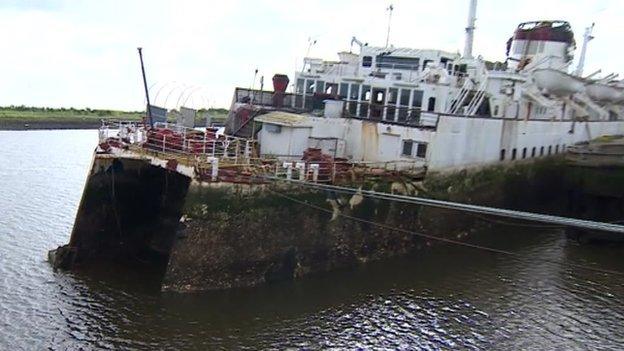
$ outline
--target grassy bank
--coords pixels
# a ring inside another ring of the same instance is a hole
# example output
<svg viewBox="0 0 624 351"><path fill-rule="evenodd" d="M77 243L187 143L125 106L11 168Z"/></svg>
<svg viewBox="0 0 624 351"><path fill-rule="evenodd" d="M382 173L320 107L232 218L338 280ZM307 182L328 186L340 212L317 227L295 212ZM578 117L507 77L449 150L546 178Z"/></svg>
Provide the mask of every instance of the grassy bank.
<svg viewBox="0 0 624 351"><path fill-rule="evenodd" d="M140 111L125 111L98 109L55 108L20 106L9 106L5 107L0 107L0 130L52 129L87 129L96 128L101 125L101 120L121 120L140 121L146 112ZM196 125L202 126L205 125L205 113L212 117L212 121L217 122L224 121L227 116L228 111L224 109L199 110Z"/></svg>

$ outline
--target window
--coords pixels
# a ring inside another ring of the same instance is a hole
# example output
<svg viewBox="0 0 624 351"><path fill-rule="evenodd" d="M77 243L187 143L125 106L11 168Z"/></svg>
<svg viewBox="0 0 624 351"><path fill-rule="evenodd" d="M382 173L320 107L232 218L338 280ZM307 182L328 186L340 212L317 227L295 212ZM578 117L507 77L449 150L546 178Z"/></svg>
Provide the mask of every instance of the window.
<svg viewBox="0 0 624 351"><path fill-rule="evenodd" d="M505 153L506 155L506 151L505 149L501 149L500 154L500 161L504 161L506 156Z"/></svg>
<svg viewBox="0 0 624 351"><path fill-rule="evenodd" d="M375 67L380 68L397 69L417 71L419 68L420 58L404 57L388 56L383 54L376 57L376 62Z"/></svg>
<svg viewBox="0 0 624 351"><path fill-rule="evenodd" d="M400 101L400 105L404 106L408 106L409 104L410 94L410 90L408 89L402 89L401 92Z"/></svg>
<svg viewBox="0 0 624 351"><path fill-rule="evenodd" d="M401 155L404 156L411 157L426 158L427 149L428 145L427 143L418 142L411 140L403 140L403 144L402 151Z"/></svg>
<svg viewBox="0 0 624 351"><path fill-rule="evenodd" d="M414 90L413 93L412 107L420 108L422 107L423 97L423 91L419 90Z"/></svg>
<svg viewBox="0 0 624 351"><path fill-rule="evenodd" d="M552 151L552 146L548 146L548 153L546 154L551 155Z"/></svg>
<svg viewBox="0 0 624 351"><path fill-rule="evenodd" d="M384 102L384 92L380 91L377 91L374 98L374 103L381 104L385 103Z"/></svg>
<svg viewBox="0 0 624 351"><path fill-rule="evenodd" d="M540 156L543 156L544 154L544 147L542 147L544 146L540 147Z"/></svg>
<svg viewBox="0 0 624 351"><path fill-rule="evenodd" d="M398 90L397 88L390 88L388 89L387 104L390 105L396 105L397 100Z"/></svg>
<svg viewBox="0 0 624 351"><path fill-rule="evenodd" d="M522 153L522 159L525 159L527 154L527 148L525 148L527 147L523 148Z"/></svg>
<svg viewBox="0 0 624 351"><path fill-rule="evenodd" d="M316 83L316 92L321 93L324 91L325 86L325 82L321 80L317 80Z"/></svg>
<svg viewBox="0 0 624 351"><path fill-rule="evenodd" d="M298 94L302 94L304 91L304 79L297 79L296 88L296 93Z"/></svg>
<svg viewBox="0 0 624 351"><path fill-rule="evenodd" d="M306 80L306 87L305 92L309 94L312 94L314 91L314 80Z"/></svg>
<svg viewBox="0 0 624 351"><path fill-rule="evenodd" d="M536 147L533 147L532 149L531 156L532 158L536 156Z"/></svg>
<svg viewBox="0 0 624 351"><path fill-rule="evenodd" d="M367 85L363 85L365 86L362 86L362 91L361 100L364 101L370 101L371 99L371 87Z"/></svg>
<svg viewBox="0 0 624 351"><path fill-rule="evenodd" d="M424 70L426 69L428 64L434 61L432 60L424 60L423 63L423 65L422 69Z"/></svg>
<svg viewBox="0 0 624 351"><path fill-rule="evenodd" d="M517 150L515 148L512 150L512 154L511 159L514 160L516 159Z"/></svg>
<svg viewBox="0 0 624 351"><path fill-rule="evenodd" d="M495 117L498 116L499 112L499 106L497 105L495 105L494 110L494 115Z"/></svg>
<svg viewBox="0 0 624 351"><path fill-rule="evenodd" d="M281 133L282 126L281 125L271 124L268 123L264 125L264 128L267 132L272 133Z"/></svg>
<svg viewBox="0 0 624 351"><path fill-rule="evenodd" d="M343 98L347 98L348 92L348 84L344 83L340 83L339 88L339 96Z"/></svg>
<svg viewBox="0 0 624 351"><path fill-rule="evenodd" d="M428 100L428 106L427 111L432 112L435 110L436 98L434 97L430 97Z"/></svg>
<svg viewBox="0 0 624 351"><path fill-rule="evenodd" d="M556 145L555 148L555 154L558 154L559 152L559 145Z"/></svg>
<svg viewBox="0 0 624 351"><path fill-rule="evenodd" d="M328 83L325 86L325 93L329 95L337 95L338 93L338 84Z"/></svg>
<svg viewBox="0 0 624 351"><path fill-rule="evenodd" d="M404 140L403 143L402 151L402 155L405 156L411 157L412 155L413 145L413 141L409 140Z"/></svg>
<svg viewBox="0 0 624 351"><path fill-rule="evenodd" d="M426 158L427 146L427 144L425 143L418 143L417 145L416 156L420 158Z"/></svg>
<svg viewBox="0 0 624 351"><path fill-rule="evenodd" d="M365 67L371 67L372 65L372 57L370 56L364 56L362 62L362 66Z"/></svg>
<svg viewBox="0 0 624 351"><path fill-rule="evenodd" d="M351 84L351 90L349 98L351 100L358 100L358 97L360 86L359 84Z"/></svg>

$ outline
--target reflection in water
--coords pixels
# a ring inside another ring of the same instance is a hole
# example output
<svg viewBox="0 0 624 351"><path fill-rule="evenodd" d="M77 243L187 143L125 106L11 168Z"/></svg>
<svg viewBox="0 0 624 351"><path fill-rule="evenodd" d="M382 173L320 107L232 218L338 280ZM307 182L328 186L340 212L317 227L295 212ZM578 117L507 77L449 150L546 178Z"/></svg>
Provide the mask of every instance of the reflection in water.
<svg viewBox="0 0 624 351"><path fill-rule="evenodd" d="M581 246L567 239L558 231L552 231L498 226L475 233L471 240L481 244L520 253L522 258L504 256L445 245L438 245L409 257L257 288L184 295L158 293L158 280L143 272L125 272L108 266L90 274L54 272L44 260L47 250L67 242L97 135L96 131L39 131L35 132L0 132L0 188L4 192L0 202L0 349L130 348L135 349L168 348L200 349L231 348L358 348L384 347L392 349L436 348L500 348L504 349L547 348L575 349L602 347L616 348L624 343L624 286L622 277L545 263L539 259L573 262L624 272L623 249L617 246Z"/></svg>

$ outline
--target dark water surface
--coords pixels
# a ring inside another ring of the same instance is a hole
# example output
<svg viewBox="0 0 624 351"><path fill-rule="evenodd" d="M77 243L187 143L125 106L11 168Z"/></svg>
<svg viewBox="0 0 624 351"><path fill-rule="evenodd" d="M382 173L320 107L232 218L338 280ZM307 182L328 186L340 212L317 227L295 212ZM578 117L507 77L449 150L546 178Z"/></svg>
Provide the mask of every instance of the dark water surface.
<svg viewBox="0 0 624 351"><path fill-rule="evenodd" d="M0 132L0 329L0 350L79 349L237 349L284 348L325 349L330 348L403 349L622 349L624 345L624 277L545 263L541 259L578 263L608 269L624 271L624 250L617 246L581 246L565 238L559 231L497 227L472 234L471 241L520 253L522 258L493 254L445 245L438 245L409 257L255 289L243 289L194 295L159 294L154 283L146 283L144 275L123 273L108 269L99 274L83 275L54 272L45 260L47 250L67 242L97 137L97 131L27 131L23 132Z"/></svg>

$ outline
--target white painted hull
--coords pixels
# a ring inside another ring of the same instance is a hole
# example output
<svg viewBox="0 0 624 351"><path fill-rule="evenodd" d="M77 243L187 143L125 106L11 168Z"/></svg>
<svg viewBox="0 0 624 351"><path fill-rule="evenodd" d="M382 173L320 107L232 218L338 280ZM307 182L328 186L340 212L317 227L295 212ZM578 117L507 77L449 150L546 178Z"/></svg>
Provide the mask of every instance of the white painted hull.
<svg viewBox="0 0 624 351"><path fill-rule="evenodd" d="M533 72L532 76L535 83L539 88L544 90L549 93L559 96L565 96L586 91L584 82L581 78L570 75L562 71L551 69L538 69Z"/></svg>
<svg viewBox="0 0 624 351"><path fill-rule="evenodd" d="M586 91L589 97L593 100L600 102L605 102L616 103L624 101L624 89L604 84L597 83L593 83L586 86Z"/></svg>

